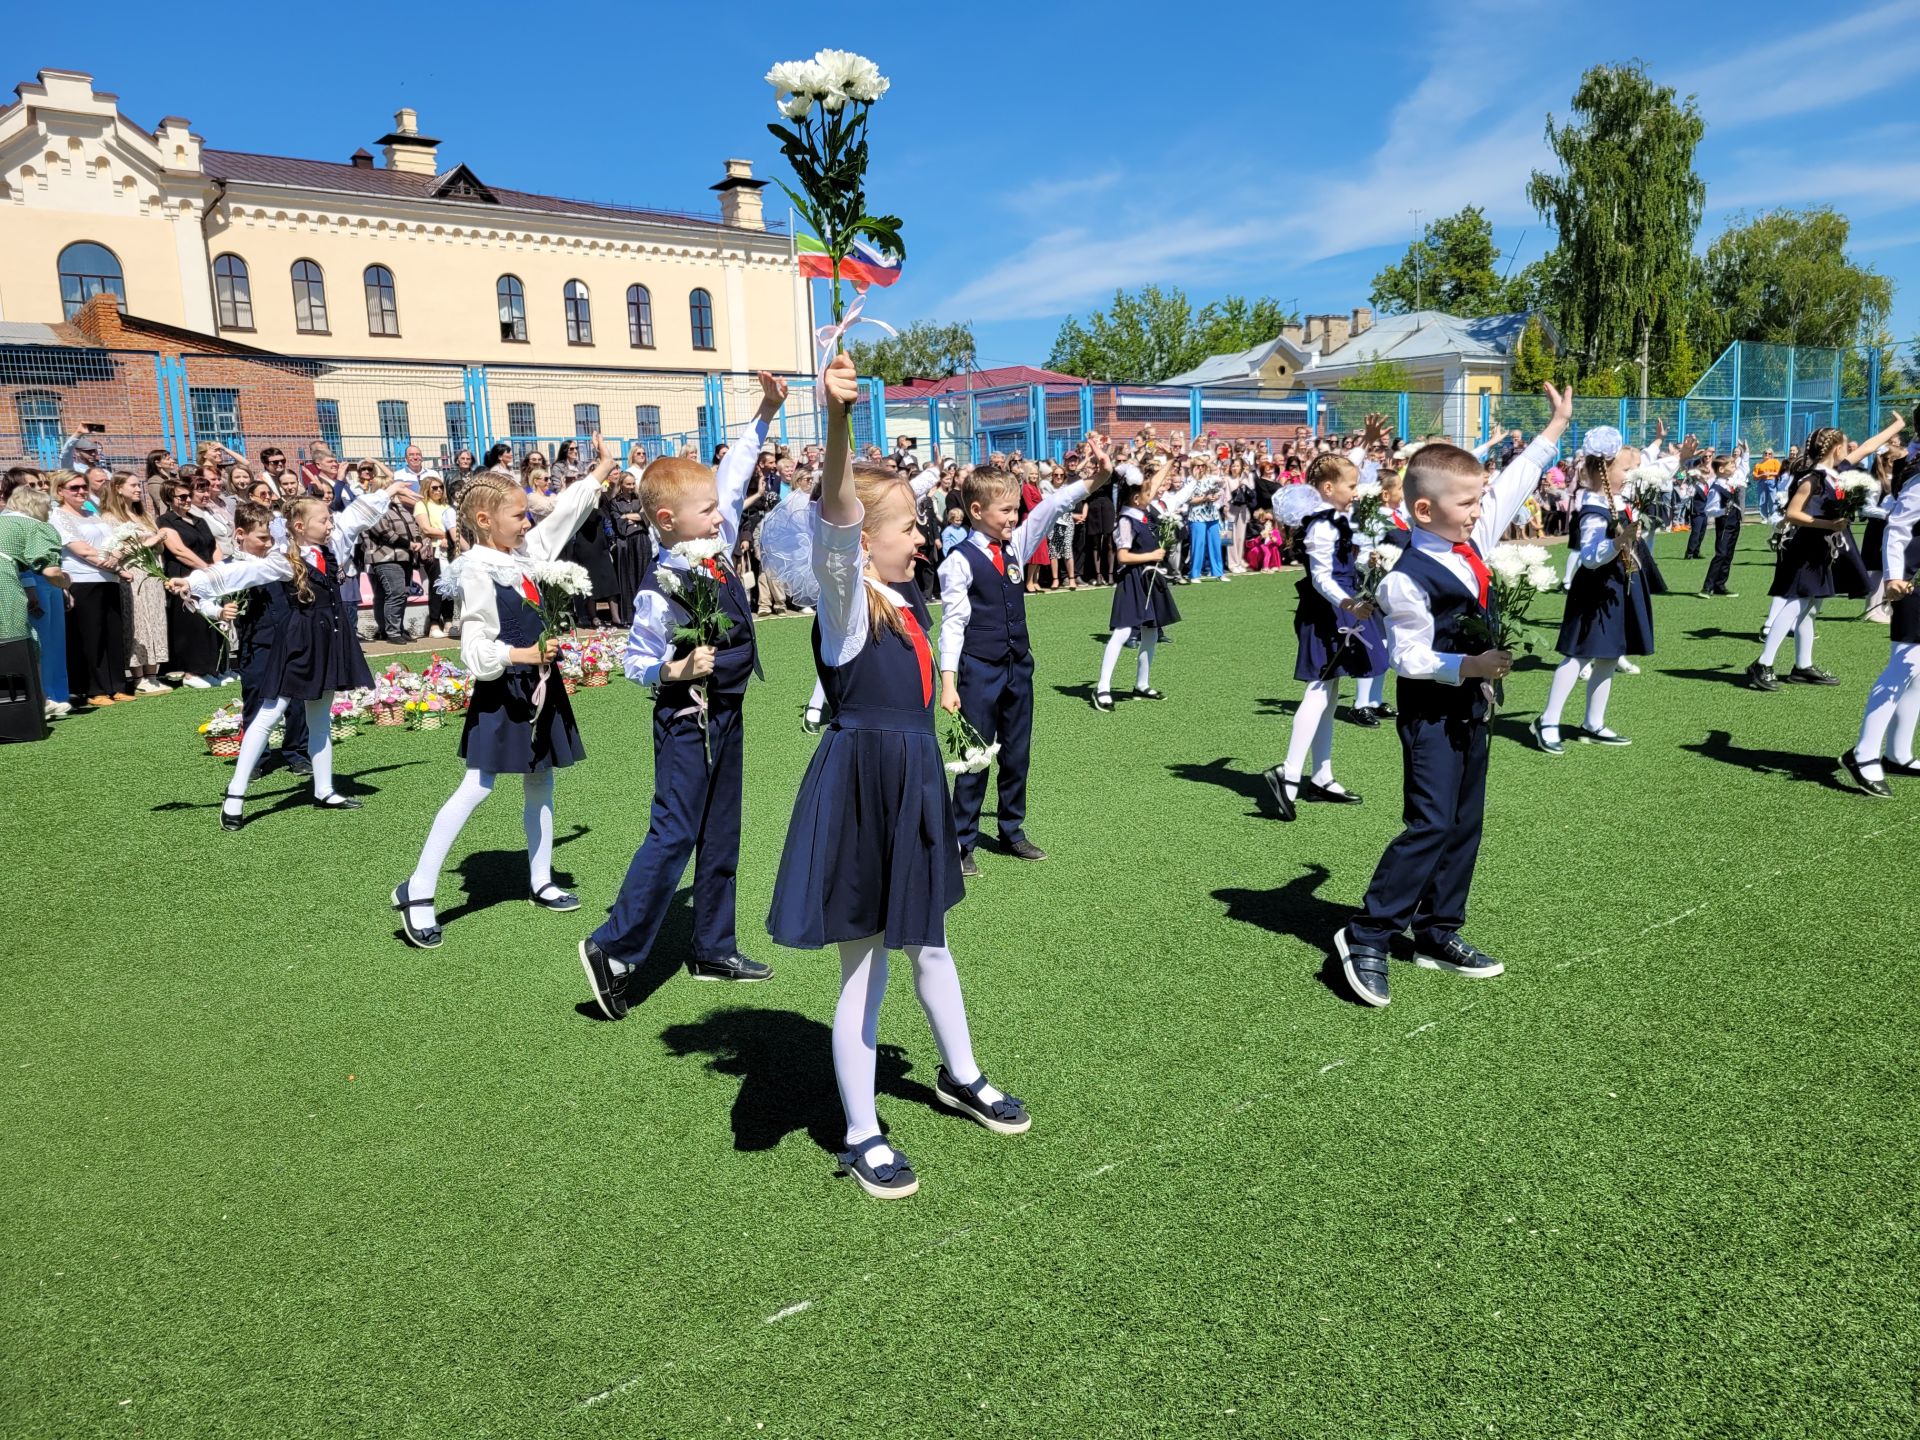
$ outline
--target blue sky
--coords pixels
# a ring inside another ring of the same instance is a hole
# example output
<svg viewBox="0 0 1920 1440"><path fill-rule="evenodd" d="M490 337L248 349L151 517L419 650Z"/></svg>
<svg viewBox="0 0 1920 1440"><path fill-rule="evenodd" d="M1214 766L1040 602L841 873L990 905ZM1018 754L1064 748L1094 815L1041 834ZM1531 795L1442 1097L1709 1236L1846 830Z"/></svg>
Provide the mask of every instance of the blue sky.
<svg viewBox="0 0 1920 1440"><path fill-rule="evenodd" d="M1372 273L1405 250L1418 208L1429 218L1476 202L1495 220L1497 242L1524 265L1552 239L1523 198L1528 171L1545 162L1544 116L1561 113L1587 64L1641 58L1659 80L1697 95L1709 129L1696 161L1709 186L1703 246L1736 210L1830 202L1855 220L1852 254L1896 280L1896 336L1920 335L1920 120L1909 117L1908 82L1920 69L1920 0L1833 6L1625 1L1608 7L1492 0L1323 7L1217 4L1195 11L1133 3L1013 7L539 4L400 7L351 3L278 10L211 2L176 8L157 26L148 5L90 5L82 25L58 6L30 6L7 27L15 84L42 66L85 69L142 125L184 114L211 146L341 160L387 131L395 108L413 106L447 162L465 161L490 183L677 209L709 209L725 156L748 155L760 174L778 173L766 65L831 44L872 55L894 84L874 114L870 201L903 216L909 253L904 279L872 307L890 321L971 319L984 365L1043 361L1062 316L1102 306L1117 286L1178 283L1199 300L1228 292L1272 295L1308 313L1364 305Z"/></svg>

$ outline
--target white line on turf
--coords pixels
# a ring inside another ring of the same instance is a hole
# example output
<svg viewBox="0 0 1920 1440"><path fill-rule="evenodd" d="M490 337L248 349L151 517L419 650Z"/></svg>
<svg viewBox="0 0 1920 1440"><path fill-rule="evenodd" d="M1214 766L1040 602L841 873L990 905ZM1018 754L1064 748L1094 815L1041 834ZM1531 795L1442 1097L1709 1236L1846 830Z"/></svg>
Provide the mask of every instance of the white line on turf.
<svg viewBox="0 0 1920 1440"><path fill-rule="evenodd" d="M763 1324L772 1324L810 1309L814 1302L808 1299L786 1307L764 1318Z"/></svg>
<svg viewBox="0 0 1920 1440"><path fill-rule="evenodd" d="M1544 968L1549 973L1563 971L1673 926L1715 904L1729 900L1802 870L1806 865L1843 854L1857 854L1862 845L1920 821L1920 815L1899 820L1811 856L1803 856L1737 888L1718 891L1685 910L1646 925L1624 938ZM1399 1037L1386 1037L1352 1057L1342 1057L1316 1068L1314 1078L1380 1053L1398 1039L1406 1039L1461 1018L1510 987L1486 987L1481 995ZM1190 1142L1200 1134L1204 1123L1186 1127L1175 1139L1146 1142L1096 1169L1088 1178L1107 1173L1125 1161ZM911 1265L982 1227L968 1224L951 1231L932 1242L907 1250L888 1261L890 1267ZM653 1371L645 1371L579 1401L578 1409L590 1408L622 1395L643 1383ZM1244 1098L1215 1113L1214 1124L1230 1120L1254 1105L1271 1099L1281 1092L1275 1088ZM827 1289L821 1296L763 1319L764 1324L809 1309L847 1289L855 1282L848 1280ZM1017 1218L1041 1201L1037 1195L994 1218L1003 1222ZM858 1283L870 1284L878 1272L867 1272ZM673 1368L670 1360L658 1368Z"/></svg>

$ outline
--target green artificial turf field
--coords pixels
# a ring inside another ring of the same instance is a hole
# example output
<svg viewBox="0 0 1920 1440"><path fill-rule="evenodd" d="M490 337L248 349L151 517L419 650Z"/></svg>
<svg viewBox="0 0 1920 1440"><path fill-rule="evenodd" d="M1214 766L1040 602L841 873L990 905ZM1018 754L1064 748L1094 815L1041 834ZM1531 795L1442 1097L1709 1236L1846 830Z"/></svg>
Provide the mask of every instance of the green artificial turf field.
<svg viewBox="0 0 1920 1440"><path fill-rule="evenodd" d="M1337 729L1336 769L1365 805L1266 819L1258 771L1281 755L1291 703L1293 574L1191 588L1153 675L1168 703L1088 707L1108 595L1049 596L1032 606L1040 682L1029 831L1055 858L1032 866L993 853L950 924L983 1065L1035 1113L1029 1136L995 1138L931 1102L936 1056L901 960L882 1019L881 1114L923 1175L917 1198L881 1205L832 1175L840 1122L827 1045L838 968L830 955L775 952L761 930L792 795L812 744L796 723L809 681L801 623L763 628L769 683L752 691L740 908L744 948L778 967L772 984L731 990L672 975L622 1024L594 1021L572 945L600 918L645 827L651 772L647 699L624 682L576 699L592 759L560 780L557 865L586 901L570 918L529 908L514 781L470 825L440 890L448 944L431 956L403 947L385 903L458 775L455 733L368 732L335 752L361 813L316 813L284 772L263 779L240 835L215 826L226 766L201 752L202 700L182 693L63 722L49 743L0 749L11 882L5 896L5 1372L0 1429L7 1436L1159 1435L1906 1436L1920 1432L1913 876L1920 783L1878 804L1838 788L1830 758L1848 745L1888 634L1843 601L1821 626L1819 658L1845 685L1761 695L1740 687L1770 572L1756 525L1727 600L1665 599L1654 663L1616 683L1610 720L1635 746L1543 757L1522 736L1547 687L1543 660L1516 673L1494 743L1491 812L1469 934L1510 966L1491 983L1396 967L1390 1010L1360 1009L1322 979L1323 949L1397 825L1400 756L1392 730ZM1704 569L1662 537L1669 578L1696 586ZM662 943L685 943L684 897Z"/></svg>

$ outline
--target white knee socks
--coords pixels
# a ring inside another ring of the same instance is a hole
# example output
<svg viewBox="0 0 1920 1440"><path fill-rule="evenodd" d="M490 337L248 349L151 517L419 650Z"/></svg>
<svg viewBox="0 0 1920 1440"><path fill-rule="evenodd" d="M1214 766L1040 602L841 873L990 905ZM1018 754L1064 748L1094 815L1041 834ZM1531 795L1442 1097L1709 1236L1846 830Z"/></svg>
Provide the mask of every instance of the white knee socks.
<svg viewBox="0 0 1920 1440"><path fill-rule="evenodd" d="M1896 729L1894 759L1911 762L1913 716L1920 716L1920 645L1905 643L1893 645L1890 661L1870 689L1866 711L1854 752L1864 774L1871 779L1883 778L1881 766L1889 725ZM1900 755L1900 727L1905 726L1906 756Z"/></svg>
<svg viewBox="0 0 1920 1440"><path fill-rule="evenodd" d="M831 1044L836 1080L847 1122L846 1142L850 1147L881 1134L875 1100L878 1015L888 976L887 952L881 936L839 943L843 982L834 1015ZM972 1084L981 1077L971 1049L968 1023L954 959L944 946L906 947L914 969L916 990L944 1064L957 1084ZM984 1086L979 1094L989 1101L1001 1098L999 1091ZM875 1151L870 1157L877 1163L887 1163L893 1156Z"/></svg>
<svg viewBox="0 0 1920 1440"><path fill-rule="evenodd" d="M1118 628L1111 633L1104 652L1096 693L1104 695L1110 693L1112 676L1120 655L1132 633L1131 628Z"/></svg>
<svg viewBox="0 0 1920 1440"><path fill-rule="evenodd" d="M823 680L816 676L812 692L807 707L810 716L819 717L824 714L826 699Z"/></svg>
<svg viewBox="0 0 1920 1440"><path fill-rule="evenodd" d="M1360 710L1370 710L1378 707L1381 702L1384 684L1384 676L1366 676L1357 678L1354 708Z"/></svg>

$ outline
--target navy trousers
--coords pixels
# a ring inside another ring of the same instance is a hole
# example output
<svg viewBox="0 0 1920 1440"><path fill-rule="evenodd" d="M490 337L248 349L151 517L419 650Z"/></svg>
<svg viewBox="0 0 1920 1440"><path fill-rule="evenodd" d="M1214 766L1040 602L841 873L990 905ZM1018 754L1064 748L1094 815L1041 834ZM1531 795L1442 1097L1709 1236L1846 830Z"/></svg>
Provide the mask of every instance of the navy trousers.
<svg viewBox="0 0 1920 1440"><path fill-rule="evenodd" d="M1707 518L1703 505L1696 501L1690 520L1689 538L1683 559L1699 559L1707 528Z"/></svg>
<svg viewBox="0 0 1920 1440"><path fill-rule="evenodd" d="M962 715L989 745L997 740L1002 745L992 768L997 777L998 830L1004 840L1011 841L1023 835L1033 715L1033 660L1031 654L994 664L963 657L957 674ZM963 853L976 847L989 771L954 776L953 795L957 839Z"/></svg>
<svg viewBox="0 0 1920 1440"><path fill-rule="evenodd" d="M1715 518L1715 549L1702 589L1707 594L1725 593L1743 518L1739 510L1729 510Z"/></svg>
<svg viewBox="0 0 1920 1440"><path fill-rule="evenodd" d="M265 647L246 654L238 663L242 694L242 730L250 724L264 702L273 698L263 692L269 655ZM283 722L283 740L279 753L284 759L307 758L309 753L309 730L304 704L292 701L287 707Z"/></svg>
<svg viewBox="0 0 1920 1440"><path fill-rule="evenodd" d="M655 779L649 829L632 862L606 921L591 937L606 954L634 966L646 961L690 857L694 857L694 960L718 960L737 954L736 891L741 825L743 730L739 703L716 702L709 711L706 735L693 714L669 718L657 707L654 718Z"/></svg>
<svg viewBox="0 0 1920 1440"><path fill-rule="evenodd" d="M1411 719L1402 716L1397 723L1403 748L1404 829L1387 847L1364 899L1362 911L1348 925L1349 940L1385 950L1393 937L1411 929L1416 944L1440 943L1461 930L1483 830L1489 729L1486 723L1457 719Z"/></svg>

